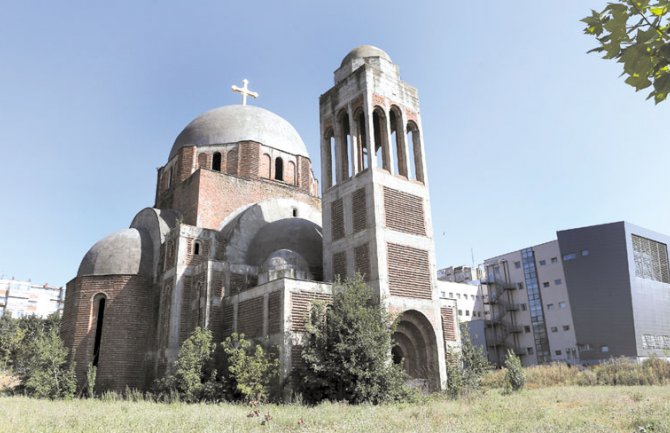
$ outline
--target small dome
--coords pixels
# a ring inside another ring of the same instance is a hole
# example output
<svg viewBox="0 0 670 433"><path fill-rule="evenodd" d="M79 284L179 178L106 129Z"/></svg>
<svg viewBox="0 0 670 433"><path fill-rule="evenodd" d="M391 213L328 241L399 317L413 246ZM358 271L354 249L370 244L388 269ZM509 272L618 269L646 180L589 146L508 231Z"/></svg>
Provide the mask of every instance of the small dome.
<svg viewBox="0 0 670 433"><path fill-rule="evenodd" d="M197 117L185 127L176 139L171 150L169 157L173 157L181 147L192 145L199 146L220 145L249 140L255 141L287 153L309 157L305 144L296 130L288 121L269 111L259 107L247 105L230 105L211 110Z"/></svg>
<svg viewBox="0 0 670 433"><path fill-rule="evenodd" d="M297 270L305 273L309 273L309 266L307 261L300 254L288 249L280 249L270 254L261 267L261 270L265 272L270 271L274 271Z"/></svg>
<svg viewBox="0 0 670 433"><path fill-rule="evenodd" d="M88 275L134 275L138 274L149 276L151 272L151 261L152 249L149 239L144 239L139 230L131 228L116 232L97 242L85 255L80 265L77 276Z"/></svg>
<svg viewBox="0 0 670 433"><path fill-rule="evenodd" d="M362 45L356 48L355 48L348 53L344 58L341 64L341 67L344 66L351 61L357 58L377 57L381 57L390 62L392 61L389 55L384 51L374 46L370 45Z"/></svg>

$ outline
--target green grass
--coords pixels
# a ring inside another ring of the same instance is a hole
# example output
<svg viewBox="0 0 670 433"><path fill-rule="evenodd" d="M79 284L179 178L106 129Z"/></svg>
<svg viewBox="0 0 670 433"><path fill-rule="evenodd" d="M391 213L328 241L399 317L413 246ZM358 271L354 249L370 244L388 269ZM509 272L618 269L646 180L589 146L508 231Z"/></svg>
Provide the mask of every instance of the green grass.
<svg viewBox="0 0 670 433"><path fill-rule="evenodd" d="M248 406L228 404L163 404L148 402L86 400L57 401L37 400L23 397L0 397L0 432L80 432L84 433L149 432L361 432L369 433L382 432L600 432L670 432L670 386L603 386L587 387L567 386L525 390L517 394L503 395L496 389L458 402L434 396L419 403L378 406L351 406L344 404L325 404L315 407L292 405L268 405L261 407L261 417L247 417L251 410ZM265 412L273 417L265 426L260 424Z"/></svg>

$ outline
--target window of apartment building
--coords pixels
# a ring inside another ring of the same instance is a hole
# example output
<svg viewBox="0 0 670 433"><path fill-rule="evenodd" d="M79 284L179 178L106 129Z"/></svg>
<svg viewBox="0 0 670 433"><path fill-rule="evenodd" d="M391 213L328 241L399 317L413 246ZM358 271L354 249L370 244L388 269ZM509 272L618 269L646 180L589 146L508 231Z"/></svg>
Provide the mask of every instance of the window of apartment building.
<svg viewBox="0 0 670 433"><path fill-rule="evenodd" d="M460 308L458 311L458 315L461 316L463 315L463 312Z"/></svg>
<svg viewBox="0 0 670 433"><path fill-rule="evenodd" d="M526 311L527 309L527 305L524 303L521 304L521 309L522 311Z"/></svg>
<svg viewBox="0 0 670 433"><path fill-rule="evenodd" d="M465 314L466 316L470 316L470 314L469 310L465 310Z"/></svg>
<svg viewBox="0 0 670 433"><path fill-rule="evenodd" d="M519 282L518 284L517 282L517 287L519 290L523 290L524 289L524 285L523 282Z"/></svg>
<svg viewBox="0 0 670 433"><path fill-rule="evenodd" d="M531 327L527 325L525 326L524 327L524 332L526 333L530 333L531 331Z"/></svg>
<svg viewBox="0 0 670 433"><path fill-rule="evenodd" d="M591 345L587 343L586 344L582 344L578 345L578 349L581 351L590 351L591 349Z"/></svg>
<svg viewBox="0 0 670 433"><path fill-rule="evenodd" d="M563 258L564 261L568 261L573 260L577 258L577 253L571 253L564 255Z"/></svg>
<svg viewBox="0 0 670 433"><path fill-rule="evenodd" d="M588 249L584 249L582 250L581 251L581 256L587 256L589 255L589 251Z"/></svg>
<svg viewBox="0 0 670 433"><path fill-rule="evenodd" d="M563 331L568 331L570 330L570 326L568 325L563 325Z"/></svg>
<svg viewBox="0 0 670 433"><path fill-rule="evenodd" d="M555 285L561 285L562 283L562 279L555 279L554 282Z"/></svg>
<svg viewBox="0 0 670 433"><path fill-rule="evenodd" d="M460 299L461 299L461 294L459 293L457 293L457 298Z"/></svg>
<svg viewBox="0 0 670 433"><path fill-rule="evenodd" d="M446 292L442 291L441 293L441 297L446 297Z"/></svg>
<svg viewBox="0 0 670 433"><path fill-rule="evenodd" d="M542 259L544 260L540 260L539 263L540 266L545 266L546 264L546 260Z"/></svg>
<svg viewBox="0 0 670 433"><path fill-rule="evenodd" d="M556 356L560 356L562 355L562 351L560 350L556 350L555 353Z"/></svg>
<svg viewBox="0 0 670 433"><path fill-rule="evenodd" d="M665 244L635 235L632 235L633 251L635 266L635 273L636 277L657 281L665 283L670 283L667 245Z"/></svg>
<svg viewBox="0 0 670 433"><path fill-rule="evenodd" d="M565 309L567 307L567 303L563 301L560 301L558 305L560 309Z"/></svg>
<svg viewBox="0 0 670 433"><path fill-rule="evenodd" d="M532 347L527 347L526 350L527 354L530 355L534 354L534 348Z"/></svg>
<svg viewBox="0 0 670 433"><path fill-rule="evenodd" d="M452 298L453 300L454 296L453 292L449 292L449 298Z"/></svg>
<svg viewBox="0 0 670 433"><path fill-rule="evenodd" d="M558 258L556 257L552 257L551 259L551 263L554 264L558 262Z"/></svg>
<svg viewBox="0 0 670 433"><path fill-rule="evenodd" d="M600 347L600 351L603 353L605 353L609 352L609 347L606 345L604 345Z"/></svg>
<svg viewBox="0 0 670 433"><path fill-rule="evenodd" d="M552 303L548 304L547 305L547 310L553 310L554 308L554 304Z"/></svg>
<svg viewBox="0 0 670 433"><path fill-rule="evenodd" d="M515 269L520 269L521 267L521 262L519 261L515 261L514 263Z"/></svg>
<svg viewBox="0 0 670 433"><path fill-rule="evenodd" d="M554 333L558 332L558 328L554 326L555 327L551 327L551 332Z"/></svg>
<svg viewBox="0 0 670 433"><path fill-rule="evenodd" d="M546 282L543 282L543 287L545 287L545 288L550 286L550 283L548 281L544 281Z"/></svg>

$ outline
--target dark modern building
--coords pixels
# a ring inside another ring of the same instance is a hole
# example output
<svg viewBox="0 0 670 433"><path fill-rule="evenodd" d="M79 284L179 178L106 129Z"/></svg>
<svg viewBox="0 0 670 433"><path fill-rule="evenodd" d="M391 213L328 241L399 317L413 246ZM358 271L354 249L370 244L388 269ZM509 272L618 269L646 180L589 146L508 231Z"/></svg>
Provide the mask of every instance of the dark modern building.
<svg viewBox="0 0 670 433"><path fill-rule="evenodd" d="M609 358L621 356L643 358L655 355L663 357L670 357L670 280L667 247L670 237L624 222L606 224L567 230L557 232L578 349L581 363L595 363Z"/></svg>

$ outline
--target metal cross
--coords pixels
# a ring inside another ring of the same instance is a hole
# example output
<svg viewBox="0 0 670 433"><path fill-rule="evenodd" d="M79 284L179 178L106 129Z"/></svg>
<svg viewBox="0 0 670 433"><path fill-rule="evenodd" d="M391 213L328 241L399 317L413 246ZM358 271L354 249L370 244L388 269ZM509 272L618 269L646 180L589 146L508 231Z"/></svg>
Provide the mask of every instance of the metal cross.
<svg viewBox="0 0 670 433"><path fill-rule="evenodd" d="M250 97L256 98L259 96L257 92L250 91L247 86L248 86L248 82L247 78L242 80L243 84L243 87L239 87L235 85L232 86L232 91L242 94L242 105L246 105L247 101L247 96L252 96Z"/></svg>

